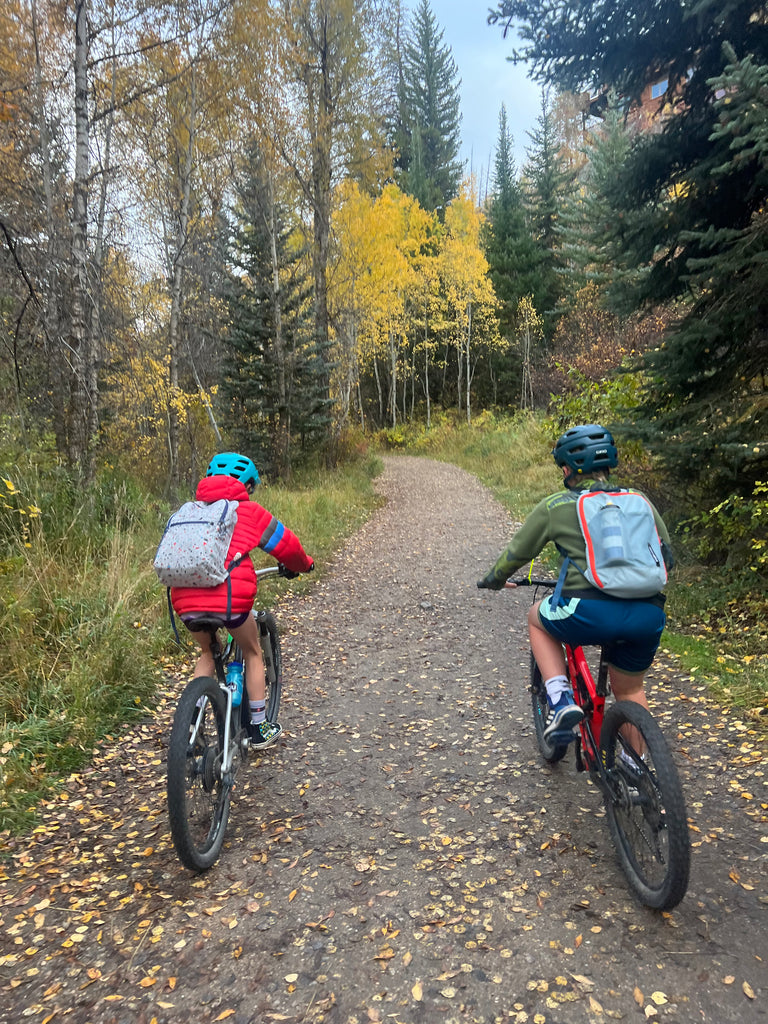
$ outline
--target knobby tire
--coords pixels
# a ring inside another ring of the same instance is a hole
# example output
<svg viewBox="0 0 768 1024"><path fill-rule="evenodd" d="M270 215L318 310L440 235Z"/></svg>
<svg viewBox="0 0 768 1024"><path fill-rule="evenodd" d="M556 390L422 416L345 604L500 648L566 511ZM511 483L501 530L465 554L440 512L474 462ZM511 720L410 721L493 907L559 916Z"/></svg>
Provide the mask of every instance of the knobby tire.
<svg viewBox="0 0 768 1024"><path fill-rule="evenodd" d="M534 728L538 747L544 759L550 763L556 763L564 757L568 749L568 744L551 743L543 737L549 708L545 687L538 667L532 654L530 655L531 700Z"/></svg>
<svg viewBox="0 0 768 1024"><path fill-rule="evenodd" d="M608 773L609 787L604 793L608 824L621 866L633 891L644 905L661 910L673 909L683 898L688 886L690 864L690 844L685 803L681 783L668 746L660 728L646 709L632 701L619 701L609 707L604 718L600 741L602 762ZM624 768L619 757L622 746L633 755L629 742L621 733L622 726L634 726L642 735L647 751L644 763L635 759L636 770Z"/></svg>
<svg viewBox="0 0 768 1024"><path fill-rule="evenodd" d="M274 615L268 611L263 611L257 614L263 649L268 643L272 654L274 678L270 679L270 673L268 669L266 675L266 717L269 722L276 723L278 719L282 689L282 659L278 626Z"/></svg>
<svg viewBox="0 0 768 1024"><path fill-rule="evenodd" d="M188 683L181 696L174 717L167 758L167 797L171 834L178 857L187 868L199 872L205 871L215 863L222 847L229 814L231 789L221 778L226 708L226 699L215 679L207 677L200 677ZM197 705L200 698L206 698L202 716Z"/></svg>

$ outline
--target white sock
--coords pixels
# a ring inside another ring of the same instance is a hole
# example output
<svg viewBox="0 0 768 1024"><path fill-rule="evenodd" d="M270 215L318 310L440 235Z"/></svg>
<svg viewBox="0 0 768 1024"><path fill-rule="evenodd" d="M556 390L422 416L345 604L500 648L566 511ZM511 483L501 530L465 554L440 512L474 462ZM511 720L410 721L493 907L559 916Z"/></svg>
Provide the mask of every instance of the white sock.
<svg viewBox="0 0 768 1024"><path fill-rule="evenodd" d="M559 675L546 680L544 684L551 704L557 704L562 694L571 691L571 686L568 678L564 675Z"/></svg>
<svg viewBox="0 0 768 1024"><path fill-rule="evenodd" d="M265 701L249 701L250 719L250 724L259 724L265 720Z"/></svg>

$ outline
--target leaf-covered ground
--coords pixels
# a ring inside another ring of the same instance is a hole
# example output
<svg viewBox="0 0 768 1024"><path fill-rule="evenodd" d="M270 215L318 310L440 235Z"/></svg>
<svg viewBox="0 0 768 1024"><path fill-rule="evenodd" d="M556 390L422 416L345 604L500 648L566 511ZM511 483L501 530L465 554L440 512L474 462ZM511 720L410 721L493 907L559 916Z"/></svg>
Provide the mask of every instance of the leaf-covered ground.
<svg viewBox="0 0 768 1024"><path fill-rule="evenodd" d="M477 592L475 585L515 527L474 478L451 466L413 458L389 458L381 485L389 501L350 543L308 597L281 604L285 687L282 742L241 768L224 850L215 868L199 878L179 867L169 838L165 803L164 760L173 706L185 680L169 678L152 718L100 748L89 771L69 779L59 798L41 809L41 824L29 838L8 843L0 878L0 1022L139 1024L182 1022L381 1024L528 1022L555 1024L651 1019L722 1024L768 1021L768 801L765 752L748 726L709 701L701 683L680 676L662 654L652 674L652 699L684 780L694 849L689 895L670 915L646 910L631 899L613 856L598 793L569 757L553 769L540 762L527 708L526 594Z"/></svg>

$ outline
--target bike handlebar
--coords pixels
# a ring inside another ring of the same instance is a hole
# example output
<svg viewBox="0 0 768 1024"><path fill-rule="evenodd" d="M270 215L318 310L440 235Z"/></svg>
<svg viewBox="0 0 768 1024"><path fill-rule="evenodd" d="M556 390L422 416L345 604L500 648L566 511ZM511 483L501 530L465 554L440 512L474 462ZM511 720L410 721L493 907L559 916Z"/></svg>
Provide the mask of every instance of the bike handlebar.
<svg viewBox="0 0 768 1024"><path fill-rule="evenodd" d="M280 562L279 564L262 568L256 569L256 574L257 580L269 575L278 575L290 579L298 577L302 573L297 573L290 570ZM309 570L305 570L308 572L314 570L314 562Z"/></svg>
<svg viewBox="0 0 768 1024"><path fill-rule="evenodd" d="M547 578L529 578L528 577L519 579L511 578L506 581L514 584L517 586L542 586L554 589L557 584L557 579Z"/></svg>

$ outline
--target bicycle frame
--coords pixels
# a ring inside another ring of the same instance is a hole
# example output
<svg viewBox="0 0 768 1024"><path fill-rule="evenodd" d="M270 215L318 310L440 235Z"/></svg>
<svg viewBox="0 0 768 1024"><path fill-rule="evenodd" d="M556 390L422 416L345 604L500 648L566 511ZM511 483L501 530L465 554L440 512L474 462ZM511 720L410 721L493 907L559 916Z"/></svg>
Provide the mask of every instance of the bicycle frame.
<svg viewBox="0 0 768 1024"><path fill-rule="evenodd" d="M212 624L208 629L211 640L211 651L214 662L217 680L226 697L227 702L223 743L223 759L221 767L222 779L228 779L232 769L237 748L235 743L231 742L233 731L237 732L233 719L233 693L226 684L226 676L225 667L232 645L231 640L223 649L218 637L218 630L223 627L223 622L214 628ZM281 565L263 567L256 570L257 581L268 575L279 575L283 572ZM268 672L273 672L274 668L271 662L265 667ZM219 616L211 616L212 621ZM200 718L194 728L197 729Z"/></svg>
<svg viewBox="0 0 768 1024"><path fill-rule="evenodd" d="M605 704L609 691L607 666L603 659L601 650L597 682L594 679L583 648L565 645L568 675L573 688L575 700L584 712L584 717L579 725L579 735L576 748L576 761L578 770L600 773L599 742L605 711Z"/></svg>
<svg viewBox="0 0 768 1024"><path fill-rule="evenodd" d="M563 644L566 660L567 674L572 687L575 701L582 709L584 713L576 740L576 766L579 771L589 771L599 785L608 787L609 781L599 754L599 743L605 712L606 699L610 691L607 665L604 661L601 648L596 682L582 646ZM555 580L530 578L511 581L518 586L530 586L552 590L556 584Z"/></svg>

